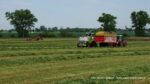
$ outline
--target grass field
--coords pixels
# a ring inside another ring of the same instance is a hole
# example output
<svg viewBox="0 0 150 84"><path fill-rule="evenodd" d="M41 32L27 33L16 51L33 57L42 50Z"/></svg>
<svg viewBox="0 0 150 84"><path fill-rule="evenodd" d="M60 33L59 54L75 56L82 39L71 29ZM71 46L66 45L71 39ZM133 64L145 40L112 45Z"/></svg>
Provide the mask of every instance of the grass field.
<svg viewBox="0 0 150 84"><path fill-rule="evenodd" d="M23 39L0 39L0 84L56 84L150 84L150 41L132 41L128 42L128 46L124 48L78 48L76 47L76 43L77 39L71 38L58 38L56 39L45 39L42 41L26 41ZM139 79L135 79L133 80L129 79L123 80L115 79L118 77L145 77L145 78L141 80ZM98 77L115 77L112 80L98 79Z"/></svg>

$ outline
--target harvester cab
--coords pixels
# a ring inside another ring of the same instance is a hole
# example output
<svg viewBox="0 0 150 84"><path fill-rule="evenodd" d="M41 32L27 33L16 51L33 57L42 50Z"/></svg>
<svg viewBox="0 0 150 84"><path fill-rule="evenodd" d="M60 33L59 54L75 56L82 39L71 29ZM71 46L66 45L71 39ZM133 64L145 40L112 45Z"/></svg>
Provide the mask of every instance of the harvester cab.
<svg viewBox="0 0 150 84"><path fill-rule="evenodd" d="M91 32L87 32L85 36L79 37L77 45L77 47L90 47L90 45L93 41L94 40L94 36L92 35L95 35Z"/></svg>
<svg viewBox="0 0 150 84"><path fill-rule="evenodd" d="M123 36L121 35L117 35L117 41L123 41Z"/></svg>
<svg viewBox="0 0 150 84"><path fill-rule="evenodd" d="M123 47L127 46L127 42L124 38L123 35L117 35L117 45L119 46L123 46Z"/></svg>

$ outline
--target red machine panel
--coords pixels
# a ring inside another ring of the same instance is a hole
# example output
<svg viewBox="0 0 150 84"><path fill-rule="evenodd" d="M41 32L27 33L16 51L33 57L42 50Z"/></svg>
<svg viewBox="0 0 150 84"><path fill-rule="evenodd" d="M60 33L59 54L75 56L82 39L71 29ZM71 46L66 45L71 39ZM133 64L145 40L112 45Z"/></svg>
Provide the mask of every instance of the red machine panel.
<svg viewBox="0 0 150 84"><path fill-rule="evenodd" d="M94 39L95 42L100 43L116 43L117 42L117 38L116 37L106 36L95 36Z"/></svg>
<svg viewBox="0 0 150 84"><path fill-rule="evenodd" d="M108 36L110 37L105 37L105 38L104 42L107 43L116 43L117 42L117 38L116 37L112 37Z"/></svg>
<svg viewBox="0 0 150 84"><path fill-rule="evenodd" d="M95 36L94 39L94 41L99 43L104 42L105 39L104 36Z"/></svg>

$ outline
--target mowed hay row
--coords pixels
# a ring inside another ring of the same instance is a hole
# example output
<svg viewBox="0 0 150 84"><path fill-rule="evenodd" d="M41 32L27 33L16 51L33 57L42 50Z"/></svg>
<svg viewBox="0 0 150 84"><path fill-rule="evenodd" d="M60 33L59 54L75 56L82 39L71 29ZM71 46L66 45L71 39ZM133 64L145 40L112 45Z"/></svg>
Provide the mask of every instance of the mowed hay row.
<svg viewBox="0 0 150 84"><path fill-rule="evenodd" d="M88 84L88 82L94 82L98 84L101 82L107 82L105 81L96 82L99 80L91 80L90 77L93 76L144 76L149 77L148 73L150 72L149 67L148 69L150 62L150 42L146 41L142 41L134 42L135 41L128 42L128 46L123 48L120 47L116 48L77 48L76 45L76 39L71 38L67 38L65 39L46 39L42 41L33 41L29 42L22 39L4 39L0 40L0 67L0 76L1 74L0 80L0 84L47 84L55 83L62 84L69 84L73 83L78 84ZM116 80L118 81L110 81L107 83L116 82L120 82L120 80ZM130 84L131 80L130 82L124 81L122 82L128 82L125 84Z"/></svg>
<svg viewBox="0 0 150 84"><path fill-rule="evenodd" d="M57 49L51 50L53 49L46 50L42 50L38 51L38 50L27 51L23 50L17 51L1 51L0 56L1 59L0 64L1 66L5 66L20 65L30 64L39 63L44 63L52 61L56 61L69 60L81 59L90 58L98 58L102 57L119 56L136 56L149 55L150 53L150 48L148 47L144 47L146 48L135 49L137 50L130 48L131 49L121 48L105 48L101 49L97 48L85 49Z"/></svg>
<svg viewBox="0 0 150 84"><path fill-rule="evenodd" d="M150 41L150 37L128 37L127 40L130 41Z"/></svg>
<svg viewBox="0 0 150 84"><path fill-rule="evenodd" d="M59 49L68 48L72 48L76 47L77 40L75 39L70 38L72 39L70 39L66 38L64 39L45 39L41 41L27 41L24 39L7 39L9 40L5 39L0 39L0 49L1 51L5 50L3 51L10 50L25 50L34 49L32 50L38 49L36 50L45 49L57 49L61 48ZM69 46L68 44L69 42ZM70 46L71 45L73 46Z"/></svg>
<svg viewBox="0 0 150 84"><path fill-rule="evenodd" d="M127 57L123 57L119 56L121 57L116 57L104 58L106 57L100 58L87 59L73 60L64 61L52 62L44 63L27 65L19 66L21 65L15 66L11 66L3 68L0 69L1 73L0 72L1 76L0 79L1 83L15 83L15 82L24 84L24 83L28 84L29 83L34 84L41 83L48 83L48 84L52 82L56 83L57 81L66 80L84 79L89 79L89 77L94 76L112 76L123 75L123 76L126 74L132 75L133 73L133 76L145 74L149 72L149 69L143 70L139 72L138 69L136 72L136 68L132 68L135 67L137 67L136 66L140 68L142 66L147 65L150 63L149 60L150 60L149 56L142 56L144 57L139 56ZM129 67L129 72L126 72L126 68L127 70ZM124 72L122 74L122 68ZM135 71L135 72L133 71L134 69ZM84 83L86 84L86 82ZM137 59L138 58L140 59ZM114 74L116 75L113 75Z"/></svg>

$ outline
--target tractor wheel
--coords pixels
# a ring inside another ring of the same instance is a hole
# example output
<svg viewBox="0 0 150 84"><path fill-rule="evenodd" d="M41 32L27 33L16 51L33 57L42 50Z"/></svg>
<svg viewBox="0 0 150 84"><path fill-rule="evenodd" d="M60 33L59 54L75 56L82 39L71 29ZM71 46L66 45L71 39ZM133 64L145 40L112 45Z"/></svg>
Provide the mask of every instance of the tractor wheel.
<svg viewBox="0 0 150 84"><path fill-rule="evenodd" d="M80 43L77 43L77 47L82 47L78 44Z"/></svg>
<svg viewBox="0 0 150 84"><path fill-rule="evenodd" d="M77 47L81 47L78 45L77 43Z"/></svg>
<svg viewBox="0 0 150 84"><path fill-rule="evenodd" d="M97 45L95 41L93 41L90 45L90 47L97 47Z"/></svg>
<svg viewBox="0 0 150 84"><path fill-rule="evenodd" d="M127 41L125 41L127 40L123 41L123 47L126 47L127 45Z"/></svg>
<svg viewBox="0 0 150 84"><path fill-rule="evenodd" d="M113 43L109 43L108 46L109 47L113 47L114 44Z"/></svg>
<svg viewBox="0 0 150 84"><path fill-rule="evenodd" d="M116 47L119 45L117 43L112 43L114 44L111 46Z"/></svg>
<svg viewBox="0 0 150 84"><path fill-rule="evenodd" d="M124 46L123 45L123 42L121 41L119 42L118 42L117 46L120 47Z"/></svg>
<svg viewBox="0 0 150 84"><path fill-rule="evenodd" d="M86 47L90 47L90 45L87 41L86 43Z"/></svg>

